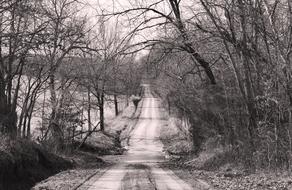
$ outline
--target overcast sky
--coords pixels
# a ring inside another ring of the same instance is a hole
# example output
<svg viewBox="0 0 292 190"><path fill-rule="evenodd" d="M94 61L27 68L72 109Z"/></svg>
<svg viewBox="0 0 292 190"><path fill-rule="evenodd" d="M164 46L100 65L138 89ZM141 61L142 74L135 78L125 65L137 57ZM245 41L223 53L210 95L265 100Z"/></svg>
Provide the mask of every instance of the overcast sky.
<svg viewBox="0 0 292 190"><path fill-rule="evenodd" d="M159 2L159 0L83 0L85 3L85 5L82 12L87 15L90 19L89 18L90 23L94 25L98 21L98 16L102 13L108 13L119 12L134 7L144 6L144 7L155 2ZM148 12L148 13L139 19L134 22L130 23L128 18L133 18L135 14L130 14L122 16L111 18L107 23L107 30L113 30L117 29L115 24L118 20L118 31L120 32L121 36L126 35L145 19L156 16L158 15L152 12ZM183 18L187 19L186 18L191 15L195 14L192 12L198 4L197 0L182 0L181 5L181 11ZM140 32L134 39L134 42L144 41L156 38L159 33L159 28L152 28ZM155 8L156 9L167 14L170 13L169 4L168 6L168 1L165 0L157 5ZM160 22L164 22L165 20L158 19L148 24L154 24Z"/></svg>
<svg viewBox="0 0 292 190"><path fill-rule="evenodd" d="M86 4L82 9L82 13L88 17L89 19L90 25L95 25L97 21L98 23L99 16L102 12L107 13L119 12L125 10L134 6L139 1L119 0L83 0ZM132 15L123 15L125 16L114 17L107 21L106 28L109 32L119 32L121 37L122 38L127 35L131 31L140 23L141 19L145 19L146 18L142 18L133 23L129 23L129 17L134 16ZM148 40L150 39L154 39L157 35L157 33L155 29L150 29L152 30L147 29L149 30L142 31L133 38L133 43L135 43ZM152 0L145 1L146 3L153 2ZM149 14L148 14L147 17L154 16ZM116 27L116 22L118 22L118 27ZM140 54L145 54L145 51ZM98 33L98 29L96 29L97 31ZM135 4L130 4L133 3Z"/></svg>

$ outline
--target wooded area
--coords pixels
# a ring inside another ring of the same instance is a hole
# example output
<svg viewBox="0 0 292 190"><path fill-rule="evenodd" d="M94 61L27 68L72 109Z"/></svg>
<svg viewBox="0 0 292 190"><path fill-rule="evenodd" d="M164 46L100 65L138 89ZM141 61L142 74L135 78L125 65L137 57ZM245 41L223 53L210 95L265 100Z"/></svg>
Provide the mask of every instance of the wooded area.
<svg viewBox="0 0 292 190"><path fill-rule="evenodd" d="M157 87L157 91L165 100L169 107L190 122L195 152L202 151L204 142L211 138L215 140L225 148L227 158L231 161L239 161L252 168L273 168L278 167L291 168L291 99L291 91L292 25L292 12L291 1L279 0L272 1L264 0L205 0L185 2L173 0L169 0L169 12L156 12L156 4L145 6L142 10L155 12L160 17L164 17L166 21L152 27L161 27L163 31L157 40L151 42L151 50L148 56L144 58L144 62L150 64L153 70L159 71L153 75Z"/></svg>
<svg viewBox="0 0 292 190"><path fill-rule="evenodd" d="M141 77L138 64L133 64L136 58L132 55L123 55L119 52L123 50L129 41L119 36L118 28L107 27L103 17L99 17L95 26L90 25L86 16L82 16L80 7L85 5L75 0L52 0L46 1L32 0L3 0L0 6L0 26L1 30L0 41L0 109L1 133L12 138L32 138L32 128L39 128L41 134L37 137L38 141L45 143L55 151L62 150L67 143L73 142L75 137L79 137L86 133L91 134L93 129L104 131L104 111L106 102L114 102L116 113L119 114L119 97L129 99L130 95L138 91ZM41 119L41 123L32 123L33 117L37 114ZM91 117L96 117L101 120L95 124ZM94 115L93 110L98 110L99 115ZM88 117L84 116L86 111ZM128 74L132 70L136 71ZM83 126L87 123L87 127Z"/></svg>

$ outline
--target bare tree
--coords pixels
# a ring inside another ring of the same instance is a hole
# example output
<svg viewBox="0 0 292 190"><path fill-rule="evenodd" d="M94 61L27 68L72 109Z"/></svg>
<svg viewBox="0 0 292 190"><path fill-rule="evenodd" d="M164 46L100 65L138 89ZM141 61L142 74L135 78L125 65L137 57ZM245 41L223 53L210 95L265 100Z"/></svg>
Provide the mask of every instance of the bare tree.
<svg viewBox="0 0 292 190"><path fill-rule="evenodd" d="M47 28L42 37L43 37L44 44L40 48L44 53L47 59L47 63L45 63L49 65L49 80L48 82L50 94L51 110L48 129L52 134L51 136L56 144L56 148L58 149L58 146L62 144L62 131L60 127L60 112L62 108L65 95L66 89L70 87L71 82L65 79L60 78L61 83L58 83L58 70L63 62L68 62L68 56L84 46L85 26L85 18L78 17L78 2L74 0L50 0L42 4L42 8L45 13L44 15L49 23ZM61 95L57 96L57 91L58 85L60 88L60 94Z"/></svg>
<svg viewBox="0 0 292 190"><path fill-rule="evenodd" d="M177 33L177 39L172 42L165 40L161 39L155 39L151 40L147 39L131 46L136 47L143 46L138 50L145 48L153 46L155 44L170 44L177 49L184 51L190 54L193 58L194 64L198 64L204 71L212 84L216 84L215 76L214 75L209 62L206 60L196 48L194 44L192 43L191 38L189 31L187 27L187 23L183 17L181 9L181 5L182 1L172 0L162 0L148 3L147 1L140 1L136 3L132 7L125 10L119 11L113 13L103 14L107 16L120 15L125 15L129 14L127 18L130 18L130 24L136 25L130 33L134 34L142 31L146 31L155 28L164 31L170 29L176 33Z"/></svg>
<svg viewBox="0 0 292 190"><path fill-rule="evenodd" d="M28 56L34 48L38 46L41 42L38 38L38 34L42 32L46 26L46 22L38 19L39 9L37 1L4 1L1 6L0 25L1 30L0 43L0 55L1 53L0 62L1 71L0 74L0 94L1 126L1 131L10 134L15 137L17 132L16 128L17 118L16 108L17 108L19 92L21 84L21 80Z"/></svg>

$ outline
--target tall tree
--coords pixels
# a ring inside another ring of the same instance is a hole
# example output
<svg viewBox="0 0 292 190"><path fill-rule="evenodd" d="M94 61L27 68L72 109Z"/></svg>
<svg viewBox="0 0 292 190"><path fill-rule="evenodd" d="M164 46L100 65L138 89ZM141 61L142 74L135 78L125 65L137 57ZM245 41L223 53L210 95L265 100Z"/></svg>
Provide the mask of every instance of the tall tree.
<svg viewBox="0 0 292 190"><path fill-rule="evenodd" d="M1 2L0 19L0 86L0 108L1 132L7 133L15 137L17 132L16 128L17 120L17 115L16 110L18 102L19 91L20 89L24 66L26 65L28 56L34 48L38 47L41 42L38 37L38 36L44 29L46 25L45 21L39 19L38 15L40 14L39 10L38 1L22 1L17 0L13 1L5 1Z"/></svg>
<svg viewBox="0 0 292 190"><path fill-rule="evenodd" d="M45 12L44 17L48 20L49 24L43 36L44 44L41 48L47 58L47 63L49 66L49 80L48 82L50 94L51 110L50 119L48 129L51 133L51 137L55 143L57 150L59 145L62 145L62 132L60 124L60 112L62 109L64 99L66 90L65 88L68 88L67 83L68 81L60 79L62 82L58 84L57 82L58 70L63 62L68 62L68 57L74 53L77 49L81 49L85 44L84 38L86 31L86 22L85 18L80 18L78 15L78 1L74 0L49 0L42 4L43 11ZM59 84L61 87L60 96L57 96L57 90Z"/></svg>
<svg viewBox="0 0 292 190"><path fill-rule="evenodd" d="M186 52L190 54L193 58L194 64L200 66L204 71L211 84L216 84L216 80L209 61L204 58L197 48L195 44L192 43L191 39L191 35L187 26L187 21L183 17L183 11L181 11L181 5L182 1L176 0L162 0L151 2L141 0L134 4L129 3L133 6L124 10L106 14L104 13L102 14L106 16L119 15L123 15L128 14L129 24L134 26L130 33L134 35L139 34L145 32L147 33L149 29L158 29L166 31L171 29L172 34L176 32L176 37L177 39L172 42L168 40L163 40L163 38L157 39L149 39L143 40L137 43L132 45L135 49L140 50L146 48L151 47L155 44L170 44L174 49Z"/></svg>

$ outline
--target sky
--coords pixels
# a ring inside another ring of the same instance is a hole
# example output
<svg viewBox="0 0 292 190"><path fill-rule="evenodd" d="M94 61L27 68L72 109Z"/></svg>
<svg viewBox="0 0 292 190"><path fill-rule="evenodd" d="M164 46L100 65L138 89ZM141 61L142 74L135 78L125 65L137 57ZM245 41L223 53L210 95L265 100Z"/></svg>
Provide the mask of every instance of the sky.
<svg viewBox="0 0 292 190"><path fill-rule="evenodd" d="M98 16L102 13L106 13L104 14L123 11L133 7L138 7L146 4L148 5L154 2L159 2L159 0L83 0L84 4L85 4L82 11L89 17L89 21L93 26L98 20ZM121 36L125 36L137 26L142 20L157 16L157 14L152 12L148 12L148 13L131 23L129 22L129 18L133 18L135 14L128 14L123 16L115 17L109 19L106 25L107 29L113 31L115 30L119 32ZM156 28L152 28L144 30L138 33L133 39L133 43L154 39L159 35L159 31L157 27ZM188 15L193 15L190 9L194 10L194 7L197 7L198 3L197 0L181 0L181 11L184 18L187 18ZM155 8L163 12L168 14L170 11L168 1L165 0L158 4ZM147 24L150 25L155 24L159 22L164 22L165 20L158 19ZM118 21L118 25L114 24ZM142 54L146 54L143 51Z"/></svg>
<svg viewBox="0 0 292 190"><path fill-rule="evenodd" d="M95 25L98 21L99 16L102 12L107 14L108 13L119 12L127 9L133 7L132 1L136 7L135 3L139 1L131 0L93 0L83 0L85 4L81 11L85 16L86 14L91 25ZM129 16L123 15L125 16L113 17L107 21L106 27L109 32L115 32L115 31L119 32L121 38L128 35L130 31L132 31L137 24L139 24L141 20L138 20L132 23L129 23L129 17L134 15L127 15ZM146 41L147 40L156 38L158 34L155 29L148 30L142 31L138 34L133 37L132 43L138 43L142 41ZM141 51L138 56L140 57L146 54L149 51ZM154 15L148 13L147 17L154 16ZM153 0L144 1L148 3ZM118 22L118 25L115 23ZM98 31L98 26L97 29Z"/></svg>

